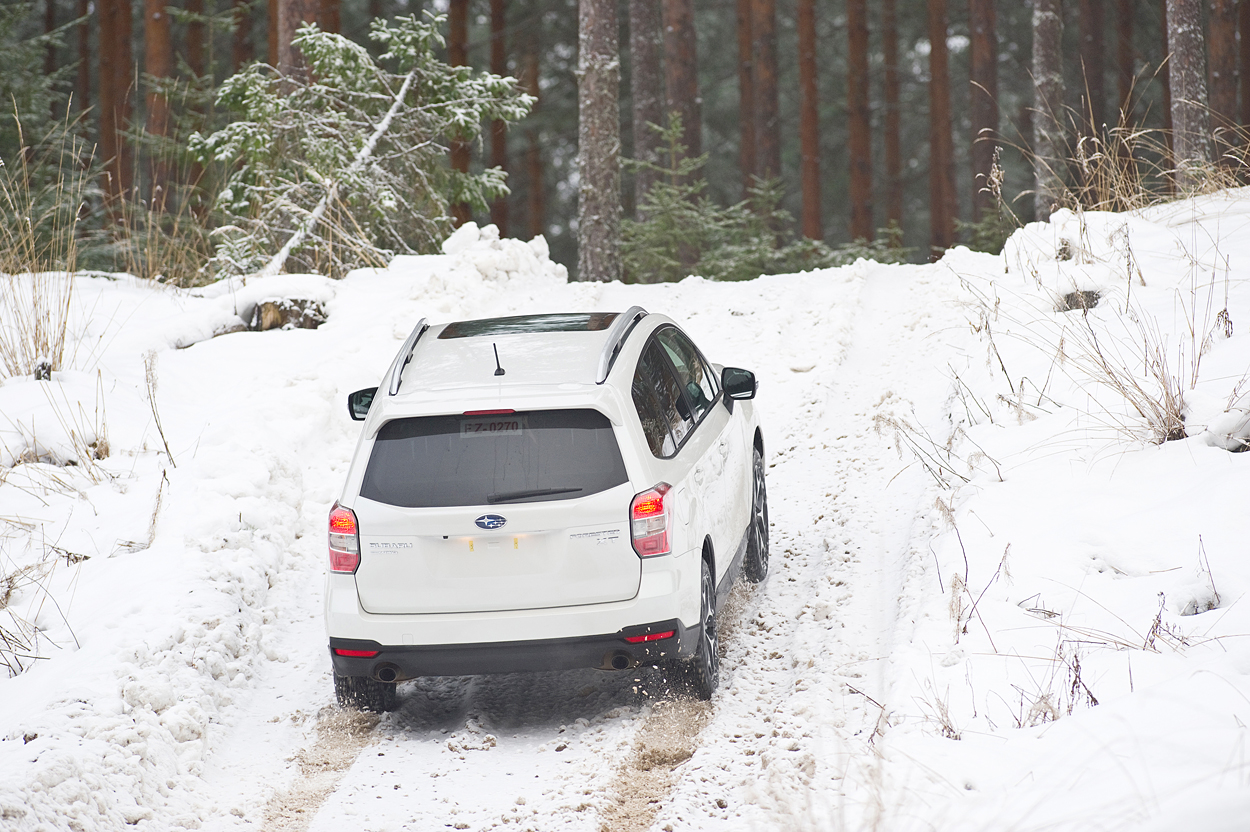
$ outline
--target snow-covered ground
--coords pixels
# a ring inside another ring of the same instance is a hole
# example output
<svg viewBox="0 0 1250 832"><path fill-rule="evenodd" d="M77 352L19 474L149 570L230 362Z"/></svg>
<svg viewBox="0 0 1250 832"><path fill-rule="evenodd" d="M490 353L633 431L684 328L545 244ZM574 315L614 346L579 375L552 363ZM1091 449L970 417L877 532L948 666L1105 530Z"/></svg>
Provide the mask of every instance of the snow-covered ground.
<svg viewBox="0 0 1250 832"><path fill-rule="evenodd" d="M0 382L0 672L0 725L0 829L371 829L694 830L1243 829L1250 802L1246 725L1250 724L1250 454L1231 453L1250 432L1250 191L1237 191L1126 215L1066 213L1019 231L999 258L956 249L932 266L885 266L862 261L846 268L725 284L696 279L660 286L569 284L540 239L528 244L466 226L437 257L407 258L336 281L298 274L183 291L122 276L75 276L65 368L45 382L22 376ZM722 687L709 707L671 699L659 674L582 672L423 680L400 686L401 709L378 720L336 710L320 616L326 519L359 430L344 408L347 392L376 383L414 322L546 311L622 309L634 304L678 318L712 360L757 371L769 463L773 572L761 587L739 589L724 616ZM228 333L270 296L321 301L329 317L319 329ZM1184 423L1167 422L1167 388Z"/></svg>

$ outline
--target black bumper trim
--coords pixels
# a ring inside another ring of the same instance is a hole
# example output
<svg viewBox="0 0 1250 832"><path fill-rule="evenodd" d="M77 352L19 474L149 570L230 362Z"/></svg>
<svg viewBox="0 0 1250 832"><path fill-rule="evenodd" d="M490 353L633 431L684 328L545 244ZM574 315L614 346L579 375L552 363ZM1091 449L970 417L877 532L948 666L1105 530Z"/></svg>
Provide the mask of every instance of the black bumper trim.
<svg viewBox="0 0 1250 832"><path fill-rule="evenodd" d="M399 681L426 676L452 676L593 668L608 670L621 670L692 656L697 645L697 628L685 628L678 618L666 621L628 627L614 634L570 638L464 644L414 645L384 645L372 640L329 638L329 648L335 673L340 676L370 677L382 681ZM672 630L673 637L648 642L628 643L625 638ZM340 656L333 652L337 649L378 652L371 657Z"/></svg>

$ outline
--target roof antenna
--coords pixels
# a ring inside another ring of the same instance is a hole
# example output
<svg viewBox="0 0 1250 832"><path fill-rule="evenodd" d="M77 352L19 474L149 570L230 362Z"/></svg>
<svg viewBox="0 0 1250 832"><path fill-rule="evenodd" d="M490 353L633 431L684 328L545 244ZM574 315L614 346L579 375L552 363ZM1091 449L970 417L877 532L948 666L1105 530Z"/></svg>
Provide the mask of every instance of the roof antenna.
<svg viewBox="0 0 1250 832"><path fill-rule="evenodd" d="M497 345L492 344L493 347L497 365L497 367L494 373L495 376L500 376L505 375L505 371L500 364L498 353Z"/></svg>

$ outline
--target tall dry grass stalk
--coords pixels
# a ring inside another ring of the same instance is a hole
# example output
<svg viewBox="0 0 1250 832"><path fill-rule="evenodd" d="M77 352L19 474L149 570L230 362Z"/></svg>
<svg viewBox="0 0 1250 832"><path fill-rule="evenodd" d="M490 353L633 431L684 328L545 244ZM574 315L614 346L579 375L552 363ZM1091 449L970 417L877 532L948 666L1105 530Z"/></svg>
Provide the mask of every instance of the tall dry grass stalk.
<svg viewBox="0 0 1250 832"><path fill-rule="evenodd" d="M69 123L58 125L59 141L40 144L45 149L37 151L22 136L20 119L15 112L24 150L11 159L0 159L0 378L34 374L44 378L62 365L73 284L72 277L78 258L78 227L80 211L90 185L87 173L90 157L83 142L74 136Z"/></svg>

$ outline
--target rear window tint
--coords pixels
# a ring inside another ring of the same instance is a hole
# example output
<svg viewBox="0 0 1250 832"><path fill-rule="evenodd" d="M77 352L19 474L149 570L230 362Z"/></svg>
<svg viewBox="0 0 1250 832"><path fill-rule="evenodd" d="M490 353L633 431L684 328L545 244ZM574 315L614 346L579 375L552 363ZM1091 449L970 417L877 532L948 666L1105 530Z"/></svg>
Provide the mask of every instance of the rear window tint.
<svg viewBox="0 0 1250 832"><path fill-rule="evenodd" d="M479 417L457 416L424 417L392 420L382 427L375 442L362 485L361 496L382 503L404 507L480 506L572 499L604 491L628 481L610 421L595 410L528 411L523 413Z"/></svg>

